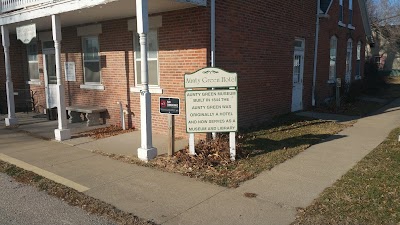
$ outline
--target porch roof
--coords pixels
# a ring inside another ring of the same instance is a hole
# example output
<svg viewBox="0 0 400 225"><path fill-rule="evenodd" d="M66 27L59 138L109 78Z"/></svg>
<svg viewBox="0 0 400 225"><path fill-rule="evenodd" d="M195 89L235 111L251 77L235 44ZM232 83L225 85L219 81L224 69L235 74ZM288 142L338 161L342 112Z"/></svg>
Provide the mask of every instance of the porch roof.
<svg viewBox="0 0 400 225"><path fill-rule="evenodd" d="M51 0L50 3L46 3L32 6L10 12L0 14L0 25L8 25L11 33L14 33L17 26L35 23L38 31L51 29L51 21L50 16L54 14L58 14L60 15L63 27L92 23L115 19L134 17L136 16L136 6L135 1L129 0L68 0L56 1ZM148 0L149 14L152 14L206 5L206 0ZM43 0L36 0L39 2L43 2ZM6 1L10 1L8 0L1 0L1 2ZM26 1L24 0L13 0L16 1Z"/></svg>

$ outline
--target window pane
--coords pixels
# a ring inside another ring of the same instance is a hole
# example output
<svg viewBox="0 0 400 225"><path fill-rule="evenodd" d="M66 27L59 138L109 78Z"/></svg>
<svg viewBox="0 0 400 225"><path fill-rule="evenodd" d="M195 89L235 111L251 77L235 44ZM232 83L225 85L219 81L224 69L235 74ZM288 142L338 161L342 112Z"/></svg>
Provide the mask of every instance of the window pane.
<svg viewBox="0 0 400 225"><path fill-rule="evenodd" d="M141 83L141 61L137 61L136 64L136 83L137 85L141 85L142 81Z"/></svg>
<svg viewBox="0 0 400 225"><path fill-rule="evenodd" d="M149 61L148 67L149 81L149 85L159 85L158 78L158 61ZM141 66L140 61L137 61L136 64L136 84L140 86L141 84Z"/></svg>
<svg viewBox="0 0 400 225"><path fill-rule="evenodd" d="M149 61L148 68L149 66L149 85L158 85L158 65L157 61Z"/></svg>
<svg viewBox="0 0 400 225"><path fill-rule="evenodd" d="M157 32L153 30L149 32L148 37L148 57L151 58L157 58L158 47Z"/></svg>
<svg viewBox="0 0 400 225"><path fill-rule="evenodd" d="M332 37L330 41L330 59L329 76L329 80L334 80L336 77L336 65L337 47L337 41L336 37Z"/></svg>
<svg viewBox="0 0 400 225"><path fill-rule="evenodd" d="M100 67L99 62L85 62L85 82L96 83L100 83Z"/></svg>
<svg viewBox="0 0 400 225"><path fill-rule="evenodd" d="M48 48L53 49L54 47L54 42L52 41L47 41L43 42L43 48L46 49L50 49Z"/></svg>
<svg viewBox="0 0 400 225"><path fill-rule="evenodd" d="M135 47L134 45L136 59L141 59L140 50L140 39L138 34L136 34L135 37L135 42L134 40L135 45Z"/></svg>
<svg viewBox="0 0 400 225"><path fill-rule="evenodd" d="M96 37L91 37L89 38L84 38L84 60L99 60L99 47L98 38Z"/></svg>
<svg viewBox="0 0 400 225"><path fill-rule="evenodd" d="M39 74L38 63L29 63L29 71L30 79L33 80L38 80L39 78Z"/></svg>
<svg viewBox="0 0 400 225"><path fill-rule="evenodd" d="M27 48L28 57L28 61L38 61L37 56L38 52L37 51L37 45L36 43L32 43L28 45Z"/></svg>

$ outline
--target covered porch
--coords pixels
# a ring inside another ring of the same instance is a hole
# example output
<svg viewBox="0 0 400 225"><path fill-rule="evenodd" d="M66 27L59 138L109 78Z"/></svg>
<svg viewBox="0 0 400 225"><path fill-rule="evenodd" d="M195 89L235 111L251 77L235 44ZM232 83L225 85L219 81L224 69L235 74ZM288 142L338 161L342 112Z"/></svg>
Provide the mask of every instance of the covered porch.
<svg viewBox="0 0 400 225"><path fill-rule="evenodd" d="M63 62L70 60L68 54L63 55L65 48L63 42L68 35L71 27L78 26L85 26L77 32L78 39L82 38L81 33L91 36L95 32L102 32L101 23L105 21L134 18L133 23L127 23L128 29L141 35L139 45L143 60L140 61L142 75L135 79L135 84L126 87L128 93L133 92L138 89L140 90L141 144L144 154L141 158L145 160L154 157L154 149L152 141L151 116L151 105L147 65L147 34L151 25L148 18L149 14L157 15L166 12L191 8L206 5L206 1L200 0L185 1L179 0L154 0L133 2L128 0L62 1L38 1L34 4L29 1L20 0L8 5L3 0L0 18L0 23L2 30L6 72L7 102L8 115L5 122L8 127L19 123L15 115L15 106L13 97L13 77L9 54L10 50L10 35L15 34L18 27L35 24L38 36L36 38L44 44L43 40L54 43L50 47L54 49L54 60L55 70L52 78L54 83L53 96L54 106L50 104L49 96L46 97L46 108L57 107L58 115L57 127L54 131L56 140L63 141L71 138L70 124L67 123L66 106L70 105L68 93L65 87L70 84L65 82ZM107 90L103 82L99 85L86 85L84 79L79 89L103 90ZM45 84L46 96L51 92L49 86L50 76L47 74L42 82L37 82L43 90L43 81ZM47 73L49 62L45 55L44 49L42 49L43 72ZM76 59L76 71L85 69L77 63L83 60L72 56L72 60ZM103 64L109 64L99 53L97 60ZM117 110L113 106L108 108L113 112ZM93 100L87 104L99 104ZM68 34L62 31L68 27ZM136 86L139 79L142 86ZM112 97L109 101L116 105ZM132 59L129 54L125 59ZM30 81L30 85L35 85L35 82ZM124 102L129 104L129 98ZM135 27L129 29L130 24ZM102 95L103 99L109 95ZM68 90L74 89L68 87ZM101 75L105 76L106 72Z"/></svg>

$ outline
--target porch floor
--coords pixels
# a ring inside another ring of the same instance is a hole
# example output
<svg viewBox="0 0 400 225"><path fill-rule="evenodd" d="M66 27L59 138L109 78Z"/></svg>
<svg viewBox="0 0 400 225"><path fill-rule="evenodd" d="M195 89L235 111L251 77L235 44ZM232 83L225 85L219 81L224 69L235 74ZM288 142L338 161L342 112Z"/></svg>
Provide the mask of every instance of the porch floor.
<svg viewBox="0 0 400 225"><path fill-rule="evenodd" d="M87 127L85 122L77 123L68 124L68 128L70 129L72 137L70 140L62 141L62 143L72 146L75 146L90 151L97 151L114 154L137 157L137 150L141 144L141 136L140 131L135 131L128 133L118 135L97 140L89 137L79 137L79 133L109 126L107 125L100 125ZM58 121L49 121L42 114L30 113L16 113L16 117L18 118L19 124L18 130L24 131L46 139L55 140L54 131L57 127ZM153 134L153 146L158 149L158 155L167 154L169 144L167 135L159 134ZM188 139L175 139L175 151L182 149L188 144ZM4 121L7 115L0 115L0 121Z"/></svg>

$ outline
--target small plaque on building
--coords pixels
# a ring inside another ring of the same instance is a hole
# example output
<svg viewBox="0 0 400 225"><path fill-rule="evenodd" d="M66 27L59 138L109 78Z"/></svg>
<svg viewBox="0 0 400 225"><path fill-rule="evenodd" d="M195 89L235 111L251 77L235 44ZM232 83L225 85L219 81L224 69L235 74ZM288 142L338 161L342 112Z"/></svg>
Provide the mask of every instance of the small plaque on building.
<svg viewBox="0 0 400 225"><path fill-rule="evenodd" d="M32 40L32 39L36 38L36 26L35 24L31 24L29 25L21 26L16 28L17 38L17 39L22 41L25 44L29 44Z"/></svg>
<svg viewBox="0 0 400 225"><path fill-rule="evenodd" d="M179 115L180 113L180 99L178 98L160 97L160 101L159 103L160 109L160 113L162 114Z"/></svg>
<svg viewBox="0 0 400 225"><path fill-rule="evenodd" d="M75 62L66 62L64 63L65 77L65 81L76 81L75 64Z"/></svg>

